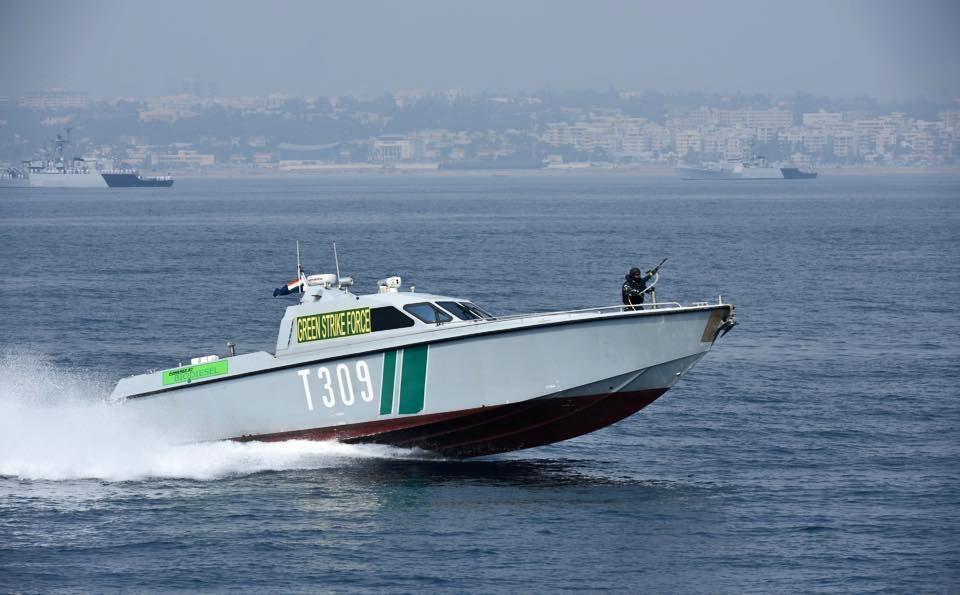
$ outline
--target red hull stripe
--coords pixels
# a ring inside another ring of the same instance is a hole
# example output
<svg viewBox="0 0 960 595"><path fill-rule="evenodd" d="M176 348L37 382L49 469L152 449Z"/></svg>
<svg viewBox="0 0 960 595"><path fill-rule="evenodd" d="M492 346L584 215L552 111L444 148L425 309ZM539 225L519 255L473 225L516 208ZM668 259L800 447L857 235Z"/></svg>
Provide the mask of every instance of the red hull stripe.
<svg viewBox="0 0 960 595"><path fill-rule="evenodd" d="M405 447L416 447L454 457L480 456L544 445L572 438L607 426L633 414L656 400L666 389L647 390L576 397L538 399L519 403L477 408L446 413L423 415L339 426L243 437L237 440L283 441L292 439L335 440L351 443L374 443Z"/></svg>

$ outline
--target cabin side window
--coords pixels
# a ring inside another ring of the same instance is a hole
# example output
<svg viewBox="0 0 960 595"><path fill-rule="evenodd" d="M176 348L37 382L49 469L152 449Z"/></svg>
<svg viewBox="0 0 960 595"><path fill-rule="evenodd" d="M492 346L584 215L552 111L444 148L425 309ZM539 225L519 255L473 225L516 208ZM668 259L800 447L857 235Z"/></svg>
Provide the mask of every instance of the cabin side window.
<svg viewBox="0 0 960 595"><path fill-rule="evenodd" d="M416 323L410 318L397 309L391 306L385 307L371 308L371 332L375 332L380 331L412 327Z"/></svg>
<svg viewBox="0 0 960 595"><path fill-rule="evenodd" d="M404 310L411 314L423 322L430 324L448 322L453 320L452 316L428 302L422 302L404 306Z"/></svg>

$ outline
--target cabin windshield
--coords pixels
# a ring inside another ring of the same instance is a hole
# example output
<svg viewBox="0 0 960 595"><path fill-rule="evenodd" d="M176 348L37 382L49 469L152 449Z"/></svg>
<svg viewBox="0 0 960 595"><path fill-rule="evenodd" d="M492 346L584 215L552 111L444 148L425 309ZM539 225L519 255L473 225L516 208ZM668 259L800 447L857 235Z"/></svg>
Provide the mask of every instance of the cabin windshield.
<svg viewBox="0 0 960 595"><path fill-rule="evenodd" d="M461 320L471 320L480 319L480 316L472 312L459 303L451 301L439 301L437 304Z"/></svg>
<svg viewBox="0 0 960 595"><path fill-rule="evenodd" d="M463 302L459 304L465 309L477 316L477 317L487 319L491 319L495 318L493 315L472 303L470 302Z"/></svg>
<svg viewBox="0 0 960 595"><path fill-rule="evenodd" d="M428 302L422 302L404 306L404 310L411 314L423 322L428 324L448 322L453 320L452 316Z"/></svg>

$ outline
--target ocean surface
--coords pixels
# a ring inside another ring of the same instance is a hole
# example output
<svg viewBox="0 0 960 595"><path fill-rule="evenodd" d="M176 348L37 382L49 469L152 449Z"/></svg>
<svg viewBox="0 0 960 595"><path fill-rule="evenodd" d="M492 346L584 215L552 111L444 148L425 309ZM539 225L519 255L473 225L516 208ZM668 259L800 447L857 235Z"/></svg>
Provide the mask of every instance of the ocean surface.
<svg viewBox="0 0 960 595"><path fill-rule="evenodd" d="M960 178L947 176L823 176L818 180L694 182L622 175L341 176L239 180L179 179L172 189L0 189L0 591L55 592L175 591L382 592L614 590L657 592L831 591L958 592L960 579ZM649 267L667 256L658 297L686 303L718 297L736 304L739 323L673 390L639 414L596 433L551 446L468 461L442 460L404 449L311 442L172 445L104 401L118 378L238 345L241 352L272 348L286 301L271 292L295 275L295 239L310 273L334 271L332 242L337 242L342 272L356 277L358 292L373 291L377 279L396 274L419 290L467 296L498 315L617 304L622 277L631 266Z"/></svg>

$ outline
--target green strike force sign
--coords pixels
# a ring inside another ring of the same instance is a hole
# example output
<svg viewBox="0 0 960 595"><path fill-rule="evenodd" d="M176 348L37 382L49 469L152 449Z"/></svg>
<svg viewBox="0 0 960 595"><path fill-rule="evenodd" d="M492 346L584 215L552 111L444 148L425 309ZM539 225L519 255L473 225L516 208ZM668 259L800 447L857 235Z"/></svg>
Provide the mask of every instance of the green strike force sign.
<svg viewBox="0 0 960 595"><path fill-rule="evenodd" d="M302 343L371 333L371 313L369 307L298 317L296 322L297 328L297 343Z"/></svg>
<svg viewBox="0 0 960 595"><path fill-rule="evenodd" d="M213 362L184 367L166 371L163 372L162 382L164 386L174 384L182 383L205 378L227 374L228 372L228 360L222 360Z"/></svg>

